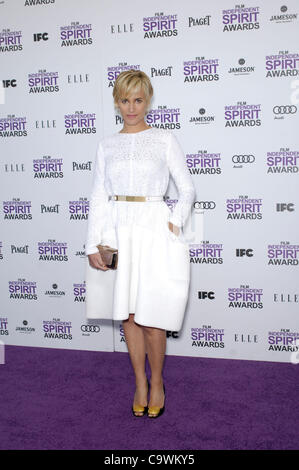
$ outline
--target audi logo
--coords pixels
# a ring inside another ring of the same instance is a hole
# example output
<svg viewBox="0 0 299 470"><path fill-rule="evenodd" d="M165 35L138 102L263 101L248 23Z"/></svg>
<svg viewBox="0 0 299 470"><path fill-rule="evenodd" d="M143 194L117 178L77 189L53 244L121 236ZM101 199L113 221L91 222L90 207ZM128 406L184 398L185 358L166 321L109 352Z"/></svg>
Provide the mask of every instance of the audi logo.
<svg viewBox="0 0 299 470"><path fill-rule="evenodd" d="M255 161L255 157L252 155L235 155L232 157L232 161L235 163L253 163Z"/></svg>
<svg viewBox="0 0 299 470"><path fill-rule="evenodd" d="M100 331L100 327L97 325L81 325L81 331L86 332L94 333L98 333Z"/></svg>
<svg viewBox="0 0 299 470"><path fill-rule="evenodd" d="M198 209L214 209L216 207L216 203L213 201L199 201L195 203L194 206L195 207Z"/></svg>
<svg viewBox="0 0 299 470"><path fill-rule="evenodd" d="M284 106L275 106L273 109L274 114L292 114L296 113L297 109L298 108L294 105L286 105Z"/></svg>

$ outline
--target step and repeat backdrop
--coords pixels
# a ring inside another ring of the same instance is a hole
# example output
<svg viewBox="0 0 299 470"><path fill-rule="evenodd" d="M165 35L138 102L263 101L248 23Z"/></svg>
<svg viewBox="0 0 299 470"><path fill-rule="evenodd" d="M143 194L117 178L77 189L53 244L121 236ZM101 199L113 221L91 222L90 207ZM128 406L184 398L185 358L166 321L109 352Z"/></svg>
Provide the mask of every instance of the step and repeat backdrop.
<svg viewBox="0 0 299 470"><path fill-rule="evenodd" d="M128 351L121 322L85 320L85 243L91 187L97 144L102 137L121 130L124 122L114 109L112 92L116 76L125 69L143 70L151 79L155 93L146 120L149 125L173 130L186 154L186 162L196 188L196 199L185 231L190 248L191 278L189 300L182 331L167 331L167 354L172 355L298 363L299 347L298 259L299 247L298 212L298 106L299 98L298 1L254 1L237 4L231 1L213 0L209 2L166 0L148 2L113 0L2 0L0 4L0 62L1 66L0 109L1 176L0 192L1 208L0 259L1 273L0 338L3 344L101 351ZM167 204L173 208L179 196L172 180L167 191Z"/></svg>

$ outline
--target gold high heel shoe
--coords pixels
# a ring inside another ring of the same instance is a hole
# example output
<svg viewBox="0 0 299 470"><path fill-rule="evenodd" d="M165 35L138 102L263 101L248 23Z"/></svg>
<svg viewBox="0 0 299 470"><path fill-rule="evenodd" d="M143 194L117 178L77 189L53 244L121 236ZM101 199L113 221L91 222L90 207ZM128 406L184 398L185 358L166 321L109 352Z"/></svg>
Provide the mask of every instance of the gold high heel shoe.
<svg viewBox="0 0 299 470"><path fill-rule="evenodd" d="M140 405L136 404L138 405L133 405L132 408L133 415L136 417L142 417L146 414L148 410L148 406L144 406ZM149 383L147 378L148 390L149 388ZM143 413L141 414L134 414L136 413Z"/></svg>
<svg viewBox="0 0 299 470"><path fill-rule="evenodd" d="M163 383L164 397L164 404L162 408L161 408L157 406L148 407L148 411L147 413L148 417L153 418L157 418L162 415L165 409L165 401L166 397L165 392L165 387Z"/></svg>

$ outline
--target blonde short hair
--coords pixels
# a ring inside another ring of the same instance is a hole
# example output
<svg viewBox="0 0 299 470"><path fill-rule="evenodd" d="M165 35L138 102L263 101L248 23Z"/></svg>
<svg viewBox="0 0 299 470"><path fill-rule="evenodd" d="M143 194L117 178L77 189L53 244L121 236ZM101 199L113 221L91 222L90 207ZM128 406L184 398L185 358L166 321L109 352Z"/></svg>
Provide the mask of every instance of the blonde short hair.
<svg viewBox="0 0 299 470"><path fill-rule="evenodd" d="M113 90L114 103L116 107L118 104L118 100L123 99L129 96L133 93L138 91L141 88L144 92L147 104L148 106L153 95L153 88L150 80L146 73L143 72L143 71L131 69L130 70L121 72L116 78Z"/></svg>

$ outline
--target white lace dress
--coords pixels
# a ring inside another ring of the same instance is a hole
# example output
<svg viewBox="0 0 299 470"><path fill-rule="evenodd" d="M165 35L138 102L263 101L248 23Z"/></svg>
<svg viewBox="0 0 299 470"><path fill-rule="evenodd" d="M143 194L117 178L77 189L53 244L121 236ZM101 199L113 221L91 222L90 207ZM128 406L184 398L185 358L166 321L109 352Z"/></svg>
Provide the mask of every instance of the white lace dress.
<svg viewBox="0 0 299 470"><path fill-rule="evenodd" d="M126 320L132 312L136 323L143 325L175 331L181 329L188 297L190 274L189 247L181 230L178 236L168 229L168 220L182 229L190 213L195 197L195 188L185 160L185 156L176 136L172 131L153 127L137 133L115 133L102 139L98 145L90 201L85 251L86 255L98 252L96 245L100 243L109 245L118 249L118 266L116 270L101 271L91 267L86 256L86 314L88 319L98 318L120 320ZM168 186L170 174L178 191L178 201L172 211L164 201L114 201L107 198L112 195L164 196Z"/></svg>

